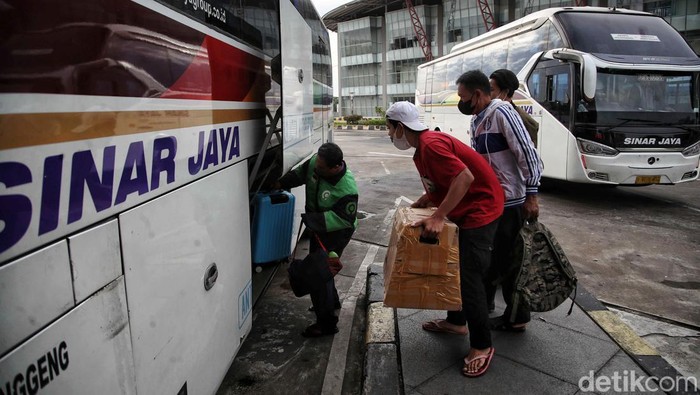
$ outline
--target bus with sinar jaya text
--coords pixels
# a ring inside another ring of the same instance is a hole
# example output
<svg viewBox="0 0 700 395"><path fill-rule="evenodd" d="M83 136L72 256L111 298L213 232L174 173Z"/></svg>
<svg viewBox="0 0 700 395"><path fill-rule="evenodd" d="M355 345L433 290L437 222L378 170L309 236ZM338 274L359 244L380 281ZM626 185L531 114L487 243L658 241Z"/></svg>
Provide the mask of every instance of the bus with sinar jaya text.
<svg viewBox="0 0 700 395"><path fill-rule="evenodd" d="M469 118L457 110L456 79L467 70L480 69L488 76L497 69L506 68L516 73L521 83L512 100L531 114L539 124L537 148L544 162L544 177L576 182L621 185L673 184L697 180L700 163L700 59L679 33L661 17L642 12L594 7L568 7L542 10L457 45L447 55L418 67L416 102L424 121L430 128L453 134L470 144Z"/></svg>
<svg viewBox="0 0 700 395"><path fill-rule="evenodd" d="M328 34L310 0L66 0L4 0L1 7L0 60L0 395L45 393L66 394L215 394L252 324L251 202L259 188L310 157L322 143L331 140L332 73ZM303 194L296 201L298 215L304 207Z"/></svg>

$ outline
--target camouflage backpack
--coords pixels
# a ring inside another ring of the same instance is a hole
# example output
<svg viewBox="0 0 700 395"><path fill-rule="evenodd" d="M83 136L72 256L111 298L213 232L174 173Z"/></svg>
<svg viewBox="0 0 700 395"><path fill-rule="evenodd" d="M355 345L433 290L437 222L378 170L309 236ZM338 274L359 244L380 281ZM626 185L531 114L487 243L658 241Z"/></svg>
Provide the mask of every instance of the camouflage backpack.
<svg viewBox="0 0 700 395"><path fill-rule="evenodd" d="M535 221L524 225L517 238L514 253L514 260L521 262L520 271L516 279L513 297L513 316L517 311L517 306L521 303L527 303L530 311L541 312L553 310L565 301L573 292L575 300L577 280L575 272L560 245L549 230L541 222ZM573 308L573 300L568 313L570 315Z"/></svg>

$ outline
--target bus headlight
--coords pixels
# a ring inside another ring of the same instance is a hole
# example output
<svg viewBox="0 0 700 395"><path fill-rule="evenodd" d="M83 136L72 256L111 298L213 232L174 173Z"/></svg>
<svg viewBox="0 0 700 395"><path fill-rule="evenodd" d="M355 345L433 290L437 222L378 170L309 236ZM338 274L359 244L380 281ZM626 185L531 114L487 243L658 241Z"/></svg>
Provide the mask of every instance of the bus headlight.
<svg viewBox="0 0 700 395"><path fill-rule="evenodd" d="M615 156L620 152L615 149L605 145L595 142L589 140L578 138L577 141L579 148L582 153L590 155L607 156Z"/></svg>
<svg viewBox="0 0 700 395"><path fill-rule="evenodd" d="M700 141L699 141L694 144L686 148L682 151L682 155L687 157L692 156L694 156L700 154Z"/></svg>

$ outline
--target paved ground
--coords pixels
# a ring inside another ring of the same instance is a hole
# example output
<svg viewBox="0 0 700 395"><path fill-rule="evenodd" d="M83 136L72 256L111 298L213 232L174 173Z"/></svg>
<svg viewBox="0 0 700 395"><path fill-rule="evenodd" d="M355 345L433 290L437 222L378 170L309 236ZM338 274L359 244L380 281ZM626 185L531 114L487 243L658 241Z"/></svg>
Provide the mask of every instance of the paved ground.
<svg viewBox="0 0 700 395"><path fill-rule="evenodd" d="M367 369L386 372L393 367L396 378L400 359L391 360L391 341L378 344L385 357L364 365L365 339L372 333L365 333L365 267L382 264L388 241L393 210L398 205L407 204L423 192L409 156L393 148L383 132L337 132L337 141L345 151L347 160L356 176L361 195L361 224L346 252L345 267L337 279L338 287L346 297L341 312L340 333L333 338L305 339L298 335L313 319L308 298L295 298L287 286L284 270L279 271L255 307L253 329L243 345L219 391L220 394L299 393L357 394L362 391L362 378ZM692 254L687 257L669 261L670 265L687 271L686 281L692 284L698 277L697 265L698 227L700 220L697 199L700 187L699 183L673 189L674 195L669 198L669 189L663 187L602 189L594 194L575 189L558 187L542 193L543 218L577 263L597 263L591 251L614 250L616 241L628 244L632 239L617 232L615 226L630 216L639 221L623 224L635 231L643 261L655 259L654 250L665 246L663 237L649 244L648 234L670 235L683 240L683 244L674 245L670 250ZM533 351L545 346L543 357L551 359L548 365L533 368L549 378L542 384L548 389L552 378L574 385L573 378L555 374L562 363L548 346L546 334L567 340L560 346L586 361L597 358L590 353L596 349L609 357L600 369L614 369L623 358L601 337L567 325L581 321L583 313L579 310L568 321L558 322L547 315L538 319L525 341L498 337L496 368L486 381L497 380L503 374L497 366L528 365L526 354L516 350L520 347ZM406 390L421 394L444 393L463 382L463 378L418 380L428 356L425 352L443 350L435 342L442 341L415 330L415 324L434 312L398 311L396 342L420 351L417 356L401 353L418 363L414 372L409 359L402 376L408 385ZM677 351L678 371L700 373L700 332L672 325L667 328L658 326L658 319L644 325L644 317L619 308L616 313L640 335L670 354ZM611 295L626 295L631 271L640 267L634 265L608 280L616 286L605 285L605 276L577 266L582 284L593 286L592 294L599 295L601 290L617 291ZM440 371L447 375L458 372L459 356L469 342L462 342L460 348L452 349L452 361L442 361L437 352L433 357L445 364ZM697 289L665 286L657 289L675 292L698 305ZM675 299L662 293L641 305L646 308L664 303L675 306ZM607 229L602 236L580 231L596 226L601 220ZM590 349L571 333L578 333L598 345ZM700 311L692 309L678 314L684 320ZM444 382L447 387L443 391L437 385ZM644 278L643 270L633 278ZM470 386L469 393L481 391ZM605 200L614 201L605 208ZM651 281L664 281L652 276ZM390 380L390 372L383 375ZM669 280L678 282L678 276ZM685 219L676 221L679 215Z"/></svg>

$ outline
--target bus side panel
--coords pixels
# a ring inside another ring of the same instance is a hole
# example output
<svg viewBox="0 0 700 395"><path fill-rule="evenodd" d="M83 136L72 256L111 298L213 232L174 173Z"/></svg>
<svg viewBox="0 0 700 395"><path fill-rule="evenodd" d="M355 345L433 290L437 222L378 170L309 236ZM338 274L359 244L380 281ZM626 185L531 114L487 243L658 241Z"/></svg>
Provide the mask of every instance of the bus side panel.
<svg viewBox="0 0 700 395"><path fill-rule="evenodd" d="M115 219L70 237L69 241L71 261L71 269L73 280L74 295L77 303L81 302L89 296L122 274L121 257L121 250L117 220Z"/></svg>
<svg viewBox="0 0 700 395"><path fill-rule="evenodd" d="M321 136L315 137L313 129L313 68L311 55L312 51L312 37L310 28L291 3L287 1L281 1L280 6L282 49L282 77L283 115L283 153L284 160L282 172L284 174L319 147Z"/></svg>
<svg viewBox="0 0 700 395"><path fill-rule="evenodd" d="M586 173L587 169L583 165L581 158L581 152L579 151L576 139L572 134L568 134L567 148L568 152L566 155L568 162L566 165L567 169L565 180L573 182L591 182Z"/></svg>
<svg viewBox="0 0 700 395"><path fill-rule="evenodd" d="M144 394L175 394L186 384L188 393L197 394L214 393L229 367L241 343L251 327L251 255L250 234L249 223L247 163L241 162L127 212L119 216L132 338L138 392ZM208 279L215 281L209 290L204 286Z"/></svg>
<svg viewBox="0 0 700 395"><path fill-rule="evenodd" d="M21 341L25 339L58 317L74 307L74 302L68 246L65 241L60 241L0 268L0 355L4 354Z"/></svg>
<svg viewBox="0 0 700 395"><path fill-rule="evenodd" d="M124 279L120 276L97 293L11 352L0 360L0 392L7 394L33 394L37 393L81 395L104 394L136 394L124 283Z"/></svg>
<svg viewBox="0 0 700 395"><path fill-rule="evenodd" d="M571 136L552 116L543 116L539 119L535 119L540 123L538 138L539 152L544 165L543 177L566 180L567 174L567 159L568 141ZM537 103L534 107L540 107Z"/></svg>

